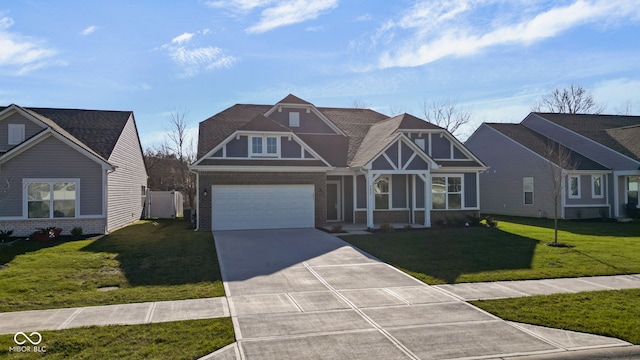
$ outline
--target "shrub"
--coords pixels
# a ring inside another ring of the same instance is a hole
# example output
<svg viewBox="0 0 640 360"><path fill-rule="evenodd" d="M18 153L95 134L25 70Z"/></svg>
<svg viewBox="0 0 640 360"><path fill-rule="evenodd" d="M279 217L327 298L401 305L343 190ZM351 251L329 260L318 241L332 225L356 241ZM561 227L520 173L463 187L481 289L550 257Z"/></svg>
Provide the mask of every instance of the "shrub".
<svg viewBox="0 0 640 360"><path fill-rule="evenodd" d="M413 228L411 224L407 224L404 226L404 230L412 230Z"/></svg>
<svg viewBox="0 0 640 360"><path fill-rule="evenodd" d="M82 227L74 227L70 232L72 236L77 237L81 236L83 235L83 231Z"/></svg>
<svg viewBox="0 0 640 360"><path fill-rule="evenodd" d="M12 235L13 234L13 230L0 230L0 242L4 242L9 239Z"/></svg>
<svg viewBox="0 0 640 360"><path fill-rule="evenodd" d="M380 225L380 230L384 231L385 232L393 232L394 230L393 226L391 224L387 223L384 223Z"/></svg>
<svg viewBox="0 0 640 360"><path fill-rule="evenodd" d="M341 233L343 232L343 228L342 225L333 225L331 228L330 232L333 233Z"/></svg>

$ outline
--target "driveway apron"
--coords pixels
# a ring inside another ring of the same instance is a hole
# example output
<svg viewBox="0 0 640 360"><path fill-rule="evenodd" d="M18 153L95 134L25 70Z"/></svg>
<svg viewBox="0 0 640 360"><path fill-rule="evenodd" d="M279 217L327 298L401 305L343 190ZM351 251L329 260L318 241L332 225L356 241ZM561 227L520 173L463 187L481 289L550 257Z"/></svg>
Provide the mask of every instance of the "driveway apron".
<svg viewBox="0 0 640 360"><path fill-rule="evenodd" d="M278 230L222 231L214 233L225 288L236 335L238 355L243 359L435 359L481 358L550 353L589 347L598 336L566 332L571 341L559 343L544 337L533 328L506 322L467 303L441 289L429 286L382 262L334 236L315 229L283 229Z"/></svg>

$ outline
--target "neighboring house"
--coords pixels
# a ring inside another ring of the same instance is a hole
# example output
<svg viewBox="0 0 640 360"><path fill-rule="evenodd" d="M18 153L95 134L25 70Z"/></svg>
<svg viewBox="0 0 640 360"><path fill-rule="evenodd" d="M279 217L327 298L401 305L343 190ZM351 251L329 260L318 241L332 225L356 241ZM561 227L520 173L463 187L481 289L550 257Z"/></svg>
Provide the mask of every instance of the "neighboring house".
<svg viewBox="0 0 640 360"><path fill-rule="evenodd" d="M67 235L73 227L82 227L84 233L105 233L127 225L140 218L146 192L147 174L133 113L128 111L109 111L39 108L27 108L16 105L0 108L0 230L14 230L15 235L29 235L39 228L60 227Z"/></svg>
<svg viewBox="0 0 640 360"><path fill-rule="evenodd" d="M198 150L198 158L190 168L197 173L198 189L198 229L204 230L321 227L332 221L366 224L369 228L385 223L412 223L430 226L432 222L479 214L478 175L487 167L445 129L407 114L390 117L368 109L317 107L291 94L274 105L255 105L237 104L200 123Z"/></svg>
<svg viewBox="0 0 640 360"><path fill-rule="evenodd" d="M480 176L481 211L486 213L528 216L553 217L554 212L551 191L552 186L550 167L559 165L556 160L552 166L545 154L548 146L563 147L571 154L569 165L562 170L566 177L563 182L559 211L560 217L568 219L583 218L628 216L638 204L638 189L640 181L640 116L593 115L577 114L531 113L519 124L484 123L464 144L491 168Z"/></svg>

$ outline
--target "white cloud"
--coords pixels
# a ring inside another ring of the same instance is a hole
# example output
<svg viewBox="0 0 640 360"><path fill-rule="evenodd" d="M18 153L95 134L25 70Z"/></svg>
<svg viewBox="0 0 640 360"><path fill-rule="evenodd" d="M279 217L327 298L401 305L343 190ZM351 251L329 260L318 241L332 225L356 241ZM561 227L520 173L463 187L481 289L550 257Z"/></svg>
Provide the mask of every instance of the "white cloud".
<svg viewBox="0 0 640 360"><path fill-rule="evenodd" d="M372 15L370 13L366 13L366 14L361 15L356 18L355 21L358 22L365 22L373 19Z"/></svg>
<svg viewBox="0 0 640 360"><path fill-rule="evenodd" d="M321 15L325 11L335 8L338 4L338 0L289 0L279 2L274 6L264 9L261 14L261 19L257 24L246 29L247 33L262 33L284 26L295 24L314 19Z"/></svg>
<svg viewBox="0 0 640 360"><path fill-rule="evenodd" d="M640 79L619 78L617 79L612 79L599 82L594 85L592 93L595 101L606 106L605 113L616 114L623 107L630 105L633 115L640 115L640 100L637 96L640 92Z"/></svg>
<svg viewBox="0 0 640 360"><path fill-rule="evenodd" d="M60 65L65 64L59 61L50 61L57 54L56 50L48 47L40 40L18 34L9 30L14 23L13 19L9 17L1 17L0 22L0 60L0 69L5 68L10 73L14 75L22 75L32 71L52 65Z"/></svg>
<svg viewBox="0 0 640 360"><path fill-rule="evenodd" d="M571 28L588 23L606 24L625 18L637 17L640 12L634 1L620 0L577 0L568 5L552 7L530 15L531 8L518 19L507 19L501 23L488 25L476 19L474 25L474 18L481 18L483 14L483 6L495 5L499 0L478 1L466 0L456 1L420 1L397 21L389 21L380 27L372 39L375 44L380 40L386 40L386 44L393 47L391 40L400 37L407 40L400 41L400 46L383 52L379 59L378 68L420 66L448 56L468 56L493 46L512 44L525 45L555 36Z"/></svg>
<svg viewBox="0 0 640 360"><path fill-rule="evenodd" d="M183 43L189 42L190 40L194 35L195 34L191 33L186 32L172 39L172 43L182 44Z"/></svg>
<svg viewBox="0 0 640 360"><path fill-rule="evenodd" d="M213 70L221 68L230 68L237 60L235 57L226 55L221 48L213 46L194 46L190 45L192 40L196 34L186 32L173 38L170 43L164 44L160 48L166 51L172 61L180 67L181 72L178 76L184 78L194 76L203 70ZM210 32L209 28L196 33L199 35L204 35Z"/></svg>
<svg viewBox="0 0 640 360"><path fill-rule="evenodd" d="M315 19L325 12L338 6L338 0L213 0L205 3L210 7L221 8L236 12L244 13L248 13L257 9L262 9L258 23L246 29L247 33L263 33L281 27L303 22Z"/></svg>
<svg viewBox="0 0 640 360"><path fill-rule="evenodd" d="M90 35L91 34L97 30L97 27L93 25L90 26L82 30L80 34L84 36Z"/></svg>

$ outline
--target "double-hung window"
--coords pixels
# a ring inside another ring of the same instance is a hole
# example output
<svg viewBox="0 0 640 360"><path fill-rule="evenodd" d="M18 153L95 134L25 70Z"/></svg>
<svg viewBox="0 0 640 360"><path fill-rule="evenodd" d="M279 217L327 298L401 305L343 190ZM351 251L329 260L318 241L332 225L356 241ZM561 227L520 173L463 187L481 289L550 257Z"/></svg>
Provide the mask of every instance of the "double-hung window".
<svg viewBox="0 0 640 360"><path fill-rule="evenodd" d="M603 176L601 175L593 175L592 178L592 198L602 198L604 197L603 188Z"/></svg>
<svg viewBox="0 0 640 360"><path fill-rule="evenodd" d="M278 137L272 136L252 136L251 139L250 148L250 152L251 156L256 157L278 157L280 152L279 149L279 141Z"/></svg>
<svg viewBox="0 0 640 360"><path fill-rule="evenodd" d="M581 197L580 190L580 176L570 176L568 177L569 183L569 198L572 199L578 199Z"/></svg>
<svg viewBox="0 0 640 360"><path fill-rule="evenodd" d="M463 197L462 182L462 176L434 176L432 179L432 208L436 210L441 209L461 209L463 206L462 201Z"/></svg>
<svg viewBox="0 0 640 360"><path fill-rule="evenodd" d="M523 180L523 191L524 205L533 205L534 203L534 178L532 177L524 177Z"/></svg>
<svg viewBox="0 0 640 360"><path fill-rule="evenodd" d="M28 218L72 218L77 216L77 204L79 185L79 179L73 179L50 180L46 179L30 179L25 181L26 201L26 213Z"/></svg>
<svg viewBox="0 0 640 360"><path fill-rule="evenodd" d="M11 145L16 145L22 143L25 139L25 125L23 124L8 124L8 144Z"/></svg>
<svg viewBox="0 0 640 360"><path fill-rule="evenodd" d="M374 181L375 205L375 209L390 209L390 194L391 180L390 176L386 175L382 175Z"/></svg>

